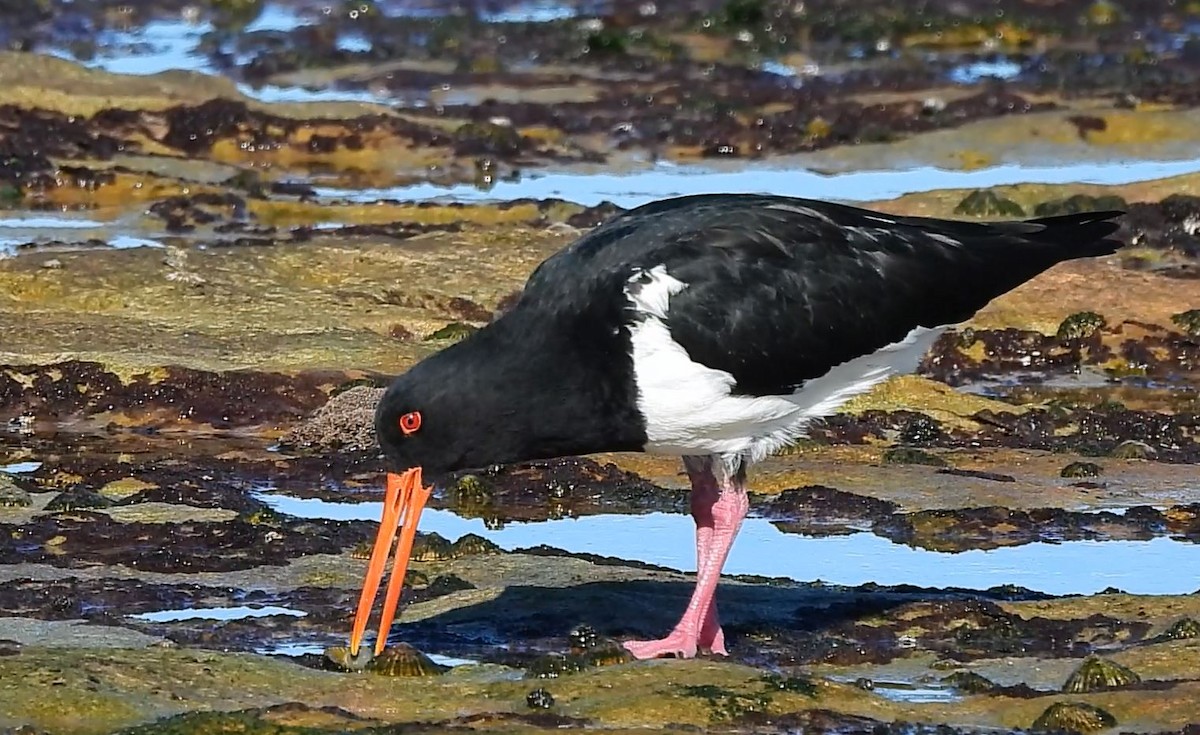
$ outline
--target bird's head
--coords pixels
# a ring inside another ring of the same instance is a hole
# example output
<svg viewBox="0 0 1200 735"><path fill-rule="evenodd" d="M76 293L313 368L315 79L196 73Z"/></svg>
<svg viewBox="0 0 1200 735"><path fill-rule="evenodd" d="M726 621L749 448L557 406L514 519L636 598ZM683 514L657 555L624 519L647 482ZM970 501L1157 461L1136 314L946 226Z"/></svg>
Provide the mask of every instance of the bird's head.
<svg viewBox="0 0 1200 735"><path fill-rule="evenodd" d="M421 468L428 476L438 478L445 473L460 468L464 444L471 439L468 417L464 416L460 400L450 393L454 388L425 380L421 370L415 369L395 380L385 393L376 410L375 423L377 441L385 456L389 470L398 474L413 468Z"/></svg>

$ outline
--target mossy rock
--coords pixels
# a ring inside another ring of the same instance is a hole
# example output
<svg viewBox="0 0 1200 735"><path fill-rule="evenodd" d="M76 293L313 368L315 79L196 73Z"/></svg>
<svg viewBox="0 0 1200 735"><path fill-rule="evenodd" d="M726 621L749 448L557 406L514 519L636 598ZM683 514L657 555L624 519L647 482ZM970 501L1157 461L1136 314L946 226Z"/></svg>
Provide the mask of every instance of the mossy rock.
<svg viewBox="0 0 1200 735"><path fill-rule="evenodd" d="M1106 319L1100 314L1089 311L1084 311L1072 314L1063 320L1059 325L1056 336L1059 340L1069 340L1084 339L1090 337L1098 331L1106 326Z"/></svg>
<svg viewBox="0 0 1200 735"><path fill-rule="evenodd" d="M1079 666L1068 678L1062 687L1062 691L1070 693L1083 693L1124 687L1140 683L1141 678L1129 668L1098 656L1090 655L1084 659Z"/></svg>
<svg viewBox="0 0 1200 735"><path fill-rule="evenodd" d="M1090 704L1074 702L1061 702L1050 705L1032 724L1031 729L1038 732L1056 732L1063 731L1077 733L1089 733L1116 726L1117 722L1116 718L1105 710Z"/></svg>
<svg viewBox="0 0 1200 735"><path fill-rule="evenodd" d="M976 190L964 198L954 209L955 214L983 217L1022 217L1026 214L1022 206L1013 200L1001 196L990 190Z"/></svg>
<svg viewBox="0 0 1200 735"><path fill-rule="evenodd" d="M949 463L940 457L924 450L908 447L894 447L886 450L883 455L883 463L888 464L912 464L939 467L947 467Z"/></svg>
<svg viewBox="0 0 1200 735"><path fill-rule="evenodd" d="M1063 467L1059 475L1064 478L1093 478L1098 476L1103 473L1103 468L1098 464L1090 462L1073 462Z"/></svg>
<svg viewBox="0 0 1200 735"><path fill-rule="evenodd" d="M458 322L453 322L437 330L426 337L424 341L429 341L448 340L456 342L466 338L475 332L477 328L469 324Z"/></svg>

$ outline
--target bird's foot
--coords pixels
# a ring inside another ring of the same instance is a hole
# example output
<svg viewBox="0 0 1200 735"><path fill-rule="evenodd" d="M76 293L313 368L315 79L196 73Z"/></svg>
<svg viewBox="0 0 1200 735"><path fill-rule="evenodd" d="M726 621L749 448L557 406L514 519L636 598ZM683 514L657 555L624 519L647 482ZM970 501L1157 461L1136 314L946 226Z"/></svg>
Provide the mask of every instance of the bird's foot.
<svg viewBox="0 0 1200 735"><path fill-rule="evenodd" d="M641 660L664 657L685 658L693 658L701 651L723 656L727 655L723 630L715 620L708 620L698 634L688 627L680 626L665 638L645 641L627 641L623 645L635 658Z"/></svg>

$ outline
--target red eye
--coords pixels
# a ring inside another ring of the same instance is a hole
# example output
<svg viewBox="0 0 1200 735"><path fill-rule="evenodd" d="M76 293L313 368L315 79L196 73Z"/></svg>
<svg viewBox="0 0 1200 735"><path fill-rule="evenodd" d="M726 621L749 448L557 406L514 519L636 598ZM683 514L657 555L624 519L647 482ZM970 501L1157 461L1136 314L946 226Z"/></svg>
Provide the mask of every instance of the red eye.
<svg viewBox="0 0 1200 735"><path fill-rule="evenodd" d="M398 423L401 430L405 435L410 435L416 432L420 429L422 421L421 413L414 411L405 414L401 416Z"/></svg>

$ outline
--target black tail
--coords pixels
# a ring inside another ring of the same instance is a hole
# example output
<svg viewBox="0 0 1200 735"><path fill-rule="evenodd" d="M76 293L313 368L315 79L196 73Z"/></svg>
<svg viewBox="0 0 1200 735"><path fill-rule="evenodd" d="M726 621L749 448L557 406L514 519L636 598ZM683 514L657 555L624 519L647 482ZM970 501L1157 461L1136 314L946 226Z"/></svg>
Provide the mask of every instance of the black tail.
<svg viewBox="0 0 1200 735"><path fill-rule="evenodd" d="M1124 245L1121 241L1109 238L1121 226L1112 220L1124 215L1125 212L1113 210L1060 215L1029 220L1020 224L1037 226L1038 230L1022 233L1025 240L1054 245L1061 261L1112 254Z"/></svg>

